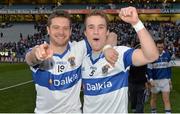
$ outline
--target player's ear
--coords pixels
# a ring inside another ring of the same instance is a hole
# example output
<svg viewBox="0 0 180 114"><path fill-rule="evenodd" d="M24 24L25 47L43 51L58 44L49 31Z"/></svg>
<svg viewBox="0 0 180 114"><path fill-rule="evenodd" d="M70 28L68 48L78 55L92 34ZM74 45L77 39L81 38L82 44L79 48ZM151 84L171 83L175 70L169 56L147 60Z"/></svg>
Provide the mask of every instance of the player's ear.
<svg viewBox="0 0 180 114"><path fill-rule="evenodd" d="M49 30L50 32L49 27L48 25L46 28L47 30L48 35L49 34Z"/></svg>
<svg viewBox="0 0 180 114"><path fill-rule="evenodd" d="M70 34L72 34L72 26L70 29Z"/></svg>
<svg viewBox="0 0 180 114"><path fill-rule="evenodd" d="M85 29L84 31L84 35L87 36Z"/></svg>
<svg viewBox="0 0 180 114"><path fill-rule="evenodd" d="M107 30L106 35L108 37L110 32L108 31L110 30Z"/></svg>

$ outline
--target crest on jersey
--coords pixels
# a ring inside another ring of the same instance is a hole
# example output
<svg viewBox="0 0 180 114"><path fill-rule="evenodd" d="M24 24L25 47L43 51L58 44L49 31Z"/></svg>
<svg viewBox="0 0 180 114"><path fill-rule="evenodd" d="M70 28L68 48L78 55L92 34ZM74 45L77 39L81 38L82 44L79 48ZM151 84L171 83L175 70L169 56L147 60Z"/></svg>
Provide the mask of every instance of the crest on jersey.
<svg viewBox="0 0 180 114"><path fill-rule="evenodd" d="M70 57L69 59L68 57L68 62L69 62L71 67L74 67L76 65L75 62L75 57Z"/></svg>
<svg viewBox="0 0 180 114"><path fill-rule="evenodd" d="M105 64L102 68L102 74L107 74L110 67L107 63L106 66Z"/></svg>

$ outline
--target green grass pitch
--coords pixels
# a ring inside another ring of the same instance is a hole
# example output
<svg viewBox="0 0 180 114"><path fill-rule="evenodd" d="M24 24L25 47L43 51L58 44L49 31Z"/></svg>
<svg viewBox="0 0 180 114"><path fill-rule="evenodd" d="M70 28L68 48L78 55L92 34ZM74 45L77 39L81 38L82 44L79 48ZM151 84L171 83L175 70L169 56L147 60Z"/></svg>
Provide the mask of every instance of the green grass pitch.
<svg viewBox="0 0 180 114"><path fill-rule="evenodd" d="M6 113L4 112L12 113L10 112L21 113L29 113L34 112L35 102L35 91L34 84L31 82L28 83L23 85L7 89L1 90L4 88L8 88L6 87L12 86L26 82L32 80L30 68L25 64L15 64L1 63L0 66L0 113ZM180 67L177 67L173 68L173 76L172 80L173 84L173 89L170 96L172 107L172 112L175 113L180 112ZM161 96L159 93L158 105L157 103L158 108L158 112L164 112ZM145 112L149 113L150 111L149 101L145 105Z"/></svg>

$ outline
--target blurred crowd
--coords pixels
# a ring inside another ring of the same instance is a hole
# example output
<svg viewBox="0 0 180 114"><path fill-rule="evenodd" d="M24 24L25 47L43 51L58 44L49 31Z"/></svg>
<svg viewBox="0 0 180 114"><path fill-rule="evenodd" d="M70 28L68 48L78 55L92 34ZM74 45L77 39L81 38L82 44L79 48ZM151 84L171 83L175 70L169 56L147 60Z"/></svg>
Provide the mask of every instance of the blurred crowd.
<svg viewBox="0 0 180 114"><path fill-rule="evenodd" d="M20 36L20 40L17 42L12 42L0 43L0 56L1 54L0 61L3 62L24 62L25 53L32 47L39 44L43 43L44 41L48 42L48 36L46 32L46 22L41 22L39 23L35 23L34 26L34 30L35 28L38 32L34 34L23 37ZM171 22L157 22L152 21L154 22L144 22L144 24L150 32L154 39L155 40L164 39L166 45L166 49L168 49L174 57L179 58L180 56L180 24ZM117 21L114 21L110 22L109 29L114 32L118 35L118 45L125 45L131 47L133 47L138 44L138 39L136 34L134 30L130 25L120 21L115 20ZM82 22L76 22L72 24L72 32L71 41L79 41L83 39L84 38L84 34L83 33L84 27ZM9 54L7 55L3 54L2 52L6 52Z"/></svg>
<svg viewBox="0 0 180 114"><path fill-rule="evenodd" d="M119 9L123 7L132 6L133 6L139 9L177 9L180 5L178 2L170 3L153 2L149 3L148 1L146 2L140 3L137 1L124 2L119 2L103 3L103 1L102 1L99 3L90 3L85 1L80 4L74 4L58 2L54 4L55 3L49 4L35 4L6 4L0 5L0 9L4 10L9 9L23 9L40 10L51 10L55 8L66 9L72 9L73 6L73 9Z"/></svg>

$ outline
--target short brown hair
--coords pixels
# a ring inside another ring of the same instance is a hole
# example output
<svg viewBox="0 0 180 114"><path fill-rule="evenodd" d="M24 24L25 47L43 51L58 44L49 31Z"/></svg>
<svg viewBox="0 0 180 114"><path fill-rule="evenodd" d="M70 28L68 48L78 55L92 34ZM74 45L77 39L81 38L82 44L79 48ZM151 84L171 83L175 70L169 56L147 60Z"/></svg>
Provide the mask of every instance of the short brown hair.
<svg viewBox="0 0 180 114"><path fill-rule="evenodd" d="M48 16L47 26L50 27L52 19L58 17L62 17L68 19L70 23L70 28L71 26L71 19L70 15L67 11L61 10L57 9L59 10L55 10L52 14L50 14L49 18Z"/></svg>
<svg viewBox="0 0 180 114"><path fill-rule="evenodd" d="M108 29L109 21L108 17L106 15L103 11L97 10L93 10L88 14L87 14L84 21L85 28L86 30L86 22L89 17L94 16L99 16L105 19L107 25L107 29Z"/></svg>
<svg viewBox="0 0 180 114"><path fill-rule="evenodd" d="M164 40L162 38L161 40L157 40L156 42L156 46L158 44L164 44Z"/></svg>

